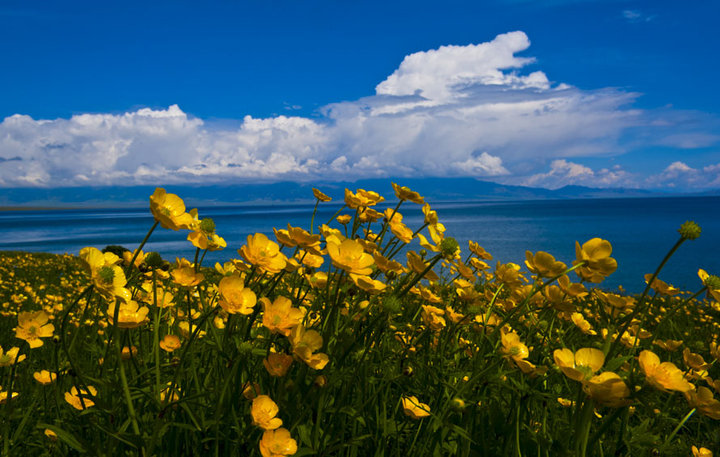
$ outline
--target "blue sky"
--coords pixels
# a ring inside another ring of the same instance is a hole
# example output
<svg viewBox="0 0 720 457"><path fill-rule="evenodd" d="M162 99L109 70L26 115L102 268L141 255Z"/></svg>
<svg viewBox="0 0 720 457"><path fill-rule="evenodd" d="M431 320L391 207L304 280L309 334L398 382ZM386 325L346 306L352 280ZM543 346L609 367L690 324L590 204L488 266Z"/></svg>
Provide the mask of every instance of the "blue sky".
<svg viewBox="0 0 720 457"><path fill-rule="evenodd" d="M518 0L464 1L207 1L100 2L4 0L0 5L0 187L161 184L184 182L312 181L384 176L470 176L498 182L556 188L570 183L602 187L635 187L682 191L720 188L720 96L715 80L720 70L717 2L556 0L544 2Z"/></svg>

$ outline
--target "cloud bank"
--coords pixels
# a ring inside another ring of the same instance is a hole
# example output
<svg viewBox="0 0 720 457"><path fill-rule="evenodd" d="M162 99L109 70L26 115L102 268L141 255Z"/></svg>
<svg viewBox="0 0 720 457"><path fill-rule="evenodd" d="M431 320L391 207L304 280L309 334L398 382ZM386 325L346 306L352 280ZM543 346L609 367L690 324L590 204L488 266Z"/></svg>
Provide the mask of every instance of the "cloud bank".
<svg viewBox="0 0 720 457"><path fill-rule="evenodd" d="M518 31L497 36L490 42L464 46L447 46L406 56L395 71L377 85L375 94L361 99L324 106L318 118L283 116L261 119L245 116L238 128L222 128L186 114L176 104L165 109L143 109L122 114L81 114L68 119L38 120L18 113L0 122L0 187L158 184L162 183L345 180L349 178L395 176L466 176L553 188L572 182L605 187L630 184L632 175L620 169L592 170L575 162L585 157L608 157L629 153L633 147L661 144L690 148L717 145L718 138L678 120L660 119L632 106L639 94L611 88L588 90L550 81L543 71L521 72L536 62L533 58L517 56L531 45L525 33ZM718 186L717 176L692 182ZM666 171L658 183L672 180L674 170ZM701 173L712 175L719 170L712 168Z"/></svg>

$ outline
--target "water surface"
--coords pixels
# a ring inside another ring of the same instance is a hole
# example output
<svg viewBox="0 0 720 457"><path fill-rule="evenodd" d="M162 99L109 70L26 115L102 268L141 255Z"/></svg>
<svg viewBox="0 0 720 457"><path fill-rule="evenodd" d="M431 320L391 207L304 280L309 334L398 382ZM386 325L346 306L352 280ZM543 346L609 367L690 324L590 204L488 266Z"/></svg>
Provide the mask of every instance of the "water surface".
<svg viewBox="0 0 720 457"><path fill-rule="evenodd" d="M659 277L680 287L697 290L700 286L696 271L701 267L712 273L720 273L720 197L663 197L658 198L594 199L497 202L444 202L432 204L447 229L446 234L456 238L466 254L468 240L475 240L502 262L523 263L526 250L548 252L569 264L574 258L575 241L583 242L594 237L604 238L612 243L619 268L603 285L609 289L622 285L629 290L638 291L644 286L643 275L652 272L678 238L677 228L686 220L695 220L704 230L699 240L685 242ZM122 245L131 249L136 248L154 221L148 208L135 209L100 209L13 211L0 212L0 250L17 250L76 254L85 246L104 247L110 244ZM218 233L227 240L228 249L207 254L205 265L238 257L237 251L251 233L262 232L272 237L272 227L283 228L288 224L309 228L313 205L266 205L199 208L200 217L213 217ZM192 258L195 249L186 240L187 232L175 232L157 227L145 249L157 251L170 260L181 256ZM423 216L419 206L406 202L401 209L406 223L413 229L422 225ZM333 202L321 205L315 220L316 226L327 221L341 205ZM382 203L377 210L383 210L389 205Z"/></svg>

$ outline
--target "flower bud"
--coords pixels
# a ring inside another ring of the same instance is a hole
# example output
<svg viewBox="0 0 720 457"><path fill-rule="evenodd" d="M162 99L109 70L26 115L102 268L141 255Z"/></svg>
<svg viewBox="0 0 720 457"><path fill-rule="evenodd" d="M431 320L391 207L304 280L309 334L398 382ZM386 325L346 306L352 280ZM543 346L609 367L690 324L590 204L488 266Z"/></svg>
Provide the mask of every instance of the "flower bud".
<svg viewBox="0 0 720 457"><path fill-rule="evenodd" d="M444 258L453 258L459 249L459 243L454 239L456 238L448 237L443 239L440 245L441 252Z"/></svg>
<svg viewBox="0 0 720 457"><path fill-rule="evenodd" d="M705 286L709 289L716 290L720 290L720 277L719 277L715 275L709 275L703 282Z"/></svg>
<svg viewBox="0 0 720 457"><path fill-rule="evenodd" d="M144 262L150 269L154 269L162 266L163 260L160 254L156 252L149 252L145 257Z"/></svg>
<svg viewBox="0 0 720 457"><path fill-rule="evenodd" d="M693 221L687 221L683 223L678 231L682 238L689 240L693 240L698 238L701 233L701 229L699 225Z"/></svg>
<svg viewBox="0 0 720 457"><path fill-rule="evenodd" d="M450 405L451 408L456 411L460 411L464 410L466 406L465 402L461 399L457 397L456 397L451 400Z"/></svg>
<svg viewBox="0 0 720 457"><path fill-rule="evenodd" d="M209 218L205 218L200 221L199 227L202 232L209 233L213 233L215 230L215 224L213 219Z"/></svg>
<svg viewBox="0 0 720 457"><path fill-rule="evenodd" d="M382 304L384 310L391 314L398 313L401 309L401 303L396 297L391 295L391 296L386 297Z"/></svg>

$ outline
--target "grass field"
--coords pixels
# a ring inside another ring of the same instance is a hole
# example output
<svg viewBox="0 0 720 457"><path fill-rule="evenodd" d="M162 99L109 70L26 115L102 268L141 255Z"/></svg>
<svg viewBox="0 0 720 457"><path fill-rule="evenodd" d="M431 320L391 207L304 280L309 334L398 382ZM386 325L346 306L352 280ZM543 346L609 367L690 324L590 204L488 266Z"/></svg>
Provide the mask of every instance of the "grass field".
<svg viewBox="0 0 720 457"><path fill-rule="evenodd" d="M493 263L492 255L475 242L460 248L422 197L406 188L393 186L398 202L385 209L381 195L361 189L346 193L345 206L329 220L306 227L275 228L275 242L260 234L252 235L228 263L202 266L205 251L227 248L212 221L186 209L181 199L158 188L149 201L156 222L138 251L83 249L78 256L0 252L0 435L4 455L73 455L404 456L577 456L712 455L720 442L720 380L718 335L720 279L700 269L696 291L681 291L660 280L664 263L683 244L701 235L695 223L682 223L677 241L656 271L647 273L645 293L633 296L602 290L602 281L617 269L610 240L578 240L572 266L558 261L549 253L529 251L518 263ZM188 232L188 257L172 261L140 249L158 227ZM401 214L422 210L425 224L408 228ZM318 206L328 199L315 191Z"/></svg>

